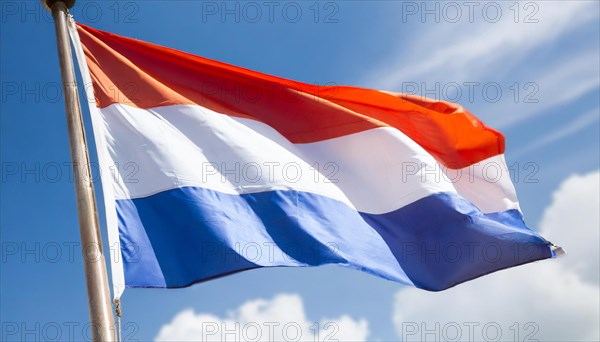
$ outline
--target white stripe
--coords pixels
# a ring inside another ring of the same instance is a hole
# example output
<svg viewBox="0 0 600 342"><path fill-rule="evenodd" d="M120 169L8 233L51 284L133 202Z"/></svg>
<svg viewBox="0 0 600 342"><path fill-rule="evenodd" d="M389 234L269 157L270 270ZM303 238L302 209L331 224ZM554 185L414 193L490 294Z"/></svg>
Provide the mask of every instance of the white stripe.
<svg viewBox="0 0 600 342"><path fill-rule="evenodd" d="M336 177L339 181L338 185L361 212L372 213L383 213L395 210L431 194L441 192L456 192L474 204L484 213L498 212L510 209L519 209L516 193L503 155L495 156L461 169L449 169L434 161L433 157L412 140L394 128L387 127L374 129L329 140L296 146L314 161L321 163L334 160L339 168L339 173Z"/></svg>
<svg viewBox="0 0 600 342"><path fill-rule="evenodd" d="M106 141L114 163L116 199L139 198L177 187L196 186L233 194L251 193L280 189L291 189L319 194L341 201L362 212L378 214L393 211L433 193L458 191L486 212L505 210L516 206L514 190L507 174L502 174L496 183L489 183L487 178L477 175L478 166L461 170L474 172L473 177L442 176L444 169L421 147L397 129L387 127L373 129L333 139L307 144L293 144L268 125L249 119L231 117L194 105L166 106L145 110L117 103L100 110L105 122ZM502 156L493 157L505 167Z"/></svg>
<svg viewBox="0 0 600 342"><path fill-rule="evenodd" d="M491 213L514 209L520 210L515 189L510 177L510 173L505 161L504 155L498 155L479 162L465 168L457 170L446 170L445 174L453 183L459 194L473 203L484 213Z"/></svg>

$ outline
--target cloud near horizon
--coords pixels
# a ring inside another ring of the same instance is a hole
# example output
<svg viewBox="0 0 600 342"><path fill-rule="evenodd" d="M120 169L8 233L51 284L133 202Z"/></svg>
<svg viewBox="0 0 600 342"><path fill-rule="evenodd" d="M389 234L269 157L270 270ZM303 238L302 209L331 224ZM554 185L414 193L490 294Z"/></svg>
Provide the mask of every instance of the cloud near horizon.
<svg viewBox="0 0 600 342"><path fill-rule="evenodd" d="M206 313L197 313L192 309L186 309L176 315L171 322L163 326L154 340L159 341L305 341L309 342L329 340L350 341L366 341L369 333L368 322L364 319L356 320L346 314L334 319L324 318L318 321L309 321L305 312L302 297L297 294L277 294L271 300L261 299L249 300L230 312L224 317Z"/></svg>

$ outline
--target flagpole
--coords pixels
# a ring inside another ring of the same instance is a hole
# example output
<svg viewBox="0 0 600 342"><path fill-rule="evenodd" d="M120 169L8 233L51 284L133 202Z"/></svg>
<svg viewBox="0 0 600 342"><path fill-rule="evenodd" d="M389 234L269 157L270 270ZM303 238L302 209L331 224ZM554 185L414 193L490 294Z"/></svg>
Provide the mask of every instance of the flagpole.
<svg viewBox="0 0 600 342"><path fill-rule="evenodd" d="M68 9L74 5L75 0L41 0L45 8L49 10L54 18L58 52L67 122L71 157L73 166L75 190L79 221L90 319L90 327L93 341L115 341L114 318L112 312L107 274L98 219L93 185L82 117L68 32Z"/></svg>

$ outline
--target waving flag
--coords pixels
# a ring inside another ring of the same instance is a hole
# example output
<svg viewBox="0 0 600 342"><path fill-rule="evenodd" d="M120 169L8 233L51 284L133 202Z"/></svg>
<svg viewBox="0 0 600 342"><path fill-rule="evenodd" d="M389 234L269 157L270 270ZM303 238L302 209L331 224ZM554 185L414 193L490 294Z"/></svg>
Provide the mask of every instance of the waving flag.
<svg viewBox="0 0 600 342"><path fill-rule="evenodd" d="M88 89L96 146L103 172L102 180L110 242L119 244L122 258L113 257L112 271L117 297L124 287L181 287L232 273L260 267L338 264L412 286L435 291L505 268L554 256L553 245L525 226L504 157L504 136L485 125L459 105L407 95L353 87L311 85L276 77L76 24L71 31L84 79L94 85Z"/></svg>

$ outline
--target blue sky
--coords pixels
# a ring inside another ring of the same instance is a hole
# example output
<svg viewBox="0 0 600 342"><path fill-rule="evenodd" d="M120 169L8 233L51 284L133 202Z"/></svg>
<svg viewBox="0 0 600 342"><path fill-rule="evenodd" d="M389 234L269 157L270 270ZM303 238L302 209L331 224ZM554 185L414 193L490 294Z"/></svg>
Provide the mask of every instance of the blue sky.
<svg viewBox="0 0 600 342"><path fill-rule="evenodd" d="M598 199L600 93L600 3L592 1L497 2L476 4L471 13L467 3L452 4L393 1L283 2L272 5L266 2L124 1L79 1L72 11L77 21L102 29L264 72L309 83L352 85L407 92L459 102L491 126L499 129L507 136L507 158L528 225L569 241L572 261L549 261L525 267L528 271L506 271L449 291L447 295L411 292L397 284L339 267L255 270L177 290L128 289L123 297L125 338L143 340L173 336L160 328L170 323L181 331L203 313L222 319L244 319L241 307L246 302L263 308L266 319L282 305L312 323L328 317L347 325L369 339L398 340L404 332L402 322L467 322L477 313L481 323L499 322L505 337L511 336L510 310L529 297L556 303L541 307L536 301L518 308L522 333L527 322L535 322L539 329L534 337L568 337L593 339L598 333L598 312L588 305L599 304L597 271L577 252L579 248L593 258L598 253L598 206L574 215L569 206L585 207ZM82 340L86 336L87 306L79 244L79 236L60 83L53 24L37 1L3 1L0 8L1 146L1 282L0 287L2 339L19 340L53 339L57 327L62 340ZM597 321L567 319L581 315ZM560 288L560 277L573 281ZM531 293L515 289L521 282ZM178 314L187 312L188 322ZM574 199L562 204L561 197ZM85 120L89 113L84 103Z"/></svg>

